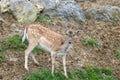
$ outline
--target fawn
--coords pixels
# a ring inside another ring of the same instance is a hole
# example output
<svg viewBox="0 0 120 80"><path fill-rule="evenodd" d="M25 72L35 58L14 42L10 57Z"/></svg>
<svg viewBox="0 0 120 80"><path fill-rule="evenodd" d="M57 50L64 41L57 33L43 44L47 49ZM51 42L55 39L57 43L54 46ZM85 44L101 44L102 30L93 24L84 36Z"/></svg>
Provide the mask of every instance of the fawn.
<svg viewBox="0 0 120 80"><path fill-rule="evenodd" d="M34 56L31 52L34 48L34 47L38 46L42 49L51 53L52 71L52 73L51 71L52 75L54 75L54 71L55 57L57 55L62 55L63 66L64 72L65 77L68 78L67 72L66 69L66 53L68 49L71 44L72 37L79 33L81 31L77 30L79 31L74 31L71 29L66 30L66 35L64 36L55 32L50 30L51 29L46 28L39 24L32 24L28 26L26 27L28 28L25 28L22 40L23 43L26 38L27 38L27 39L29 43L29 45L25 51L25 64L24 66L26 70L30 70L28 68L28 56L30 55L35 63L38 64L39 64L37 60L36 60Z"/></svg>

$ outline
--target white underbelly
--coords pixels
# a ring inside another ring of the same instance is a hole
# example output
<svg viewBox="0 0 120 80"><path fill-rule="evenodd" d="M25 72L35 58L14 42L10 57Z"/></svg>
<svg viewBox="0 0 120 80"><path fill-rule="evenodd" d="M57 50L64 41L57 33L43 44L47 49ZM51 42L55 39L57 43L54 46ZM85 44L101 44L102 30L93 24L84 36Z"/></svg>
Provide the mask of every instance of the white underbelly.
<svg viewBox="0 0 120 80"><path fill-rule="evenodd" d="M40 40L39 44L40 48L46 51L51 52L52 50L51 45L53 44L51 42L44 37L41 37Z"/></svg>
<svg viewBox="0 0 120 80"><path fill-rule="evenodd" d="M53 50L51 48L45 45L40 43L39 46L40 48L46 51L51 52Z"/></svg>

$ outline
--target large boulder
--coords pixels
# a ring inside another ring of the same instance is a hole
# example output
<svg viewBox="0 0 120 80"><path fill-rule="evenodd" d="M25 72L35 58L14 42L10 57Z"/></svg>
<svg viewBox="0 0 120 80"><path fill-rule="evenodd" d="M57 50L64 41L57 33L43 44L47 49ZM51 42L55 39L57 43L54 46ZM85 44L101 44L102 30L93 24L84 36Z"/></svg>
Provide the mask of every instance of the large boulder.
<svg viewBox="0 0 120 80"><path fill-rule="evenodd" d="M73 0L39 0L44 6L44 8L43 13L49 16L50 17L58 17L64 19L70 20L71 19L76 20L78 22L85 22L86 18L85 19L84 12L83 11L77 3Z"/></svg>
<svg viewBox="0 0 120 80"><path fill-rule="evenodd" d="M108 6L101 6L96 8L90 9L89 8L86 12L86 16L91 19L99 20L108 21L113 21L120 20L120 8L116 6L112 6L106 5Z"/></svg>
<svg viewBox="0 0 120 80"><path fill-rule="evenodd" d="M17 20L18 22L27 23L34 22L35 21L37 17L37 12L38 14L40 10L41 11L43 8L43 6L38 6L38 4L36 8L35 6L37 5L32 4L30 1L26 0L2 0L2 2L1 0L2 4L1 8L2 6L1 12L11 11L12 14L13 12L13 14Z"/></svg>
<svg viewBox="0 0 120 80"><path fill-rule="evenodd" d="M85 22L86 18L85 19L84 13L83 11L77 3L73 0L0 0L4 3L1 3L5 6L2 6L2 8L1 12L5 12L10 10L19 22L34 22L37 16L37 13L41 11L44 7L43 14L50 16L48 17L58 17L64 19L70 20L71 19L76 20L78 22Z"/></svg>
<svg viewBox="0 0 120 80"><path fill-rule="evenodd" d="M10 0L1 0L0 3L0 12L5 12L9 10Z"/></svg>
<svg viewBox="0 0 120 80"><path fill-rule="evenodd" d="M37 10L36 9L29 1L25 0L13 0L11 3L11 10L15 17L17 18L18 22L20 22L25 23L23 22L27 23L30 22L34 22L37 16Z"/></svg>

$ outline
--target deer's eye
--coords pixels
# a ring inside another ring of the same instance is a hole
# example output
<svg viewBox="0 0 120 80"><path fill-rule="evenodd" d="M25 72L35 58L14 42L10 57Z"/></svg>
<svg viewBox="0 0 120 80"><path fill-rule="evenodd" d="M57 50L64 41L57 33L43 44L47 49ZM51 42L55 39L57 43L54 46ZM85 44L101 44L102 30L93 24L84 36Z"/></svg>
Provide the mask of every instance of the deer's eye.
<svg viewBox="0 0 120 80"><path fill-rule="evenodd" d="M72 42L69 42L70 45Z"/></svg>

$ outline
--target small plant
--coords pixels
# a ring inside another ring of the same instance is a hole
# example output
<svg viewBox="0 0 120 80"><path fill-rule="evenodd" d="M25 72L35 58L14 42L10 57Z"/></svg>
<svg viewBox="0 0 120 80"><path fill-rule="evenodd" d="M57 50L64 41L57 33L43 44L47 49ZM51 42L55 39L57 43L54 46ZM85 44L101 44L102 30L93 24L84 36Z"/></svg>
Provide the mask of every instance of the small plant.
<svg viewBox="0 0 120 80"><path fill-rule="evenodd" d="M12 37L8 37L4 42L3 40L3 46L5 49L18 50L24 50L27 46L27 41L24 43L22 43L21 39L22 41L22 37L18 35L16 35Z"/></svg>
<svg viewBox="0 0 120 80"><path fill-rule="evenodd" d="M47 16L43 15L38 15L37 18L38 21L42 22L46 22L51 23L52 21L52 19Z"/></svg>
<svg viewBox="0 0 120 80"><path fill-rule="evenodd" d="M104 73L106 75L112 76L113 75L113 71L109 68L103 68L101 69L102 73Z"/></svg>
<svg viewBox="0 0 120 80"><path fill-rule="evenodd" d="M107 68L103 68L93 67L89 67L91 68L87 68L84 70L85 69L80 70L82 69L78 69L74 70L76 69L70 70L68 70L68 74L69 78L68 79L66 78L65 77L61 72L62 71L56 71L53 77L51 74L51 71L49 70L42 70L31 73L32 74L28 73L25 77L24 80L116 80L113 76L113 71L111 69Z"/></svg>
<svg viewBox="0 0 120 80"><path fill-rule="evenodd" d="M120 60L120 50L116 50L116 53L119 60Z"/></svg>
<svg viewBox="0 0 120 80"><path fill-rule="evenodd" d="M0 52L2 52L4 50L3 47L0 47Z"/></svg>
<svg viewBox="0 0 120 80"><path fill-rule="evenodd" d="M1 62L5 60L4 56L0 54L0 62Z"/></svg>
<svg viewBox="0 0 120 80"><path fill-rule="evenodd" d="M41 53L41 49L39 47L35 47L33 51L35 53L38 55Z"/></svg>
<svg viewBox="0 0 120 80"><path fill-rule="evenodd" d="M90 47L98 47L98 43L95 39L91 39L85 38L83 41L84 44Z"/></svg>
<svg viewBox="0 0 120 80"><path fill-rule="evenodd" d="M14 50L18 51L22 50L22 51L26 49L28 45L28 41L26 39L24 43L22 43L22 36L16 35L12 37L8 37L5 41L0 42L2 43L2 47L0 48L0 52L1 52L8 49L10 50ZM41 51L41 49L37 47L35 47L33 51L34 53L39 54Z"/></svg>

